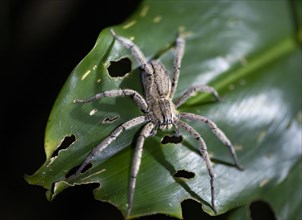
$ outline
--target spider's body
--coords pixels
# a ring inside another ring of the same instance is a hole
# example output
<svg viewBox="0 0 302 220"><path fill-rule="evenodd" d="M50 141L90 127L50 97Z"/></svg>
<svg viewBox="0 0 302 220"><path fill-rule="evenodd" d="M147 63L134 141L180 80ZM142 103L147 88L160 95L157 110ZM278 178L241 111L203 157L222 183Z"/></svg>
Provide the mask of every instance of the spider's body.
<svg viewBox="0 0 302 220"><path fill-rule="evenodd" d="M145 98L147 103L148 107L147 111L151 122L161 129L165 130L166 129L170 129L177 119L177 114L175 106L170 97L171 91L171 82L167 72L163 65L156 61L151 61L150 64L154 73L150 75L146 72L143 73L143 81L149 83L144 83Z"/></svg>
<svg viewBox="0 0 302 220"><path fill-rule="evenodd" d="M197 140L199 144L200 153L205 162L210 177L211 191L211 204L215 212L214 175L209 157L207 151L206 145L203 139L196 130L181 119L203 122L207 124L212 131L229 149L237 167L240 168L234 148L229 140L222 131L218 128L214 122L205 117L189 113L179 113L176 109L198 91L210 93L219 101L219 96L213 88L206 85L201 85L190 88L177 100L173 103L173 97L177 86L182 57L184 52L185 42L182 34L180 33L176 40L173 80L171 81L165 67L156 60L147 61L143 54L140 50L133 42L126 38L119 36L111 29L112 36L126 48L128 48L142 69L142 82L144 89L144 97L134 90L128 89L119 89L107 91L99 93L87 100L75 100L76 103L87 103L105 97L130 96L145 115L139 116L124 123L118 127L106 138L98 145L94 149L77 171L76 175L82 172L85 167L94 159L124 131L145 123L138 137L133 159L129 184L127 217L130 213L132 208L137 176L141 161L143 146L145 139L155 134L158 129L165 130L174 128L177 135L180 127L182 128Z"/></svg>

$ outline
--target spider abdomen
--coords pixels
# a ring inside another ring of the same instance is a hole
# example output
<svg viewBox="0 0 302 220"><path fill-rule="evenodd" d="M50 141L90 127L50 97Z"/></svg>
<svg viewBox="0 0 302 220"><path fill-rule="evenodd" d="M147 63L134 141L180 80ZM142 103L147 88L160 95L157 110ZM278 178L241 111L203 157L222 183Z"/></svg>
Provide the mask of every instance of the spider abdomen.
<svg viewBox="0 0 302 220"><path fill-rule="evenodd" d="M150 100L150 101L155 99L168 98L170 94L171 90L171 82L167 71L162 64L157 61L153 60L147 65L151 65L153 72L154 73L150 75L145 72L143 74L143 81L148 82L148 83L144 85L146 100Z"/></svg>

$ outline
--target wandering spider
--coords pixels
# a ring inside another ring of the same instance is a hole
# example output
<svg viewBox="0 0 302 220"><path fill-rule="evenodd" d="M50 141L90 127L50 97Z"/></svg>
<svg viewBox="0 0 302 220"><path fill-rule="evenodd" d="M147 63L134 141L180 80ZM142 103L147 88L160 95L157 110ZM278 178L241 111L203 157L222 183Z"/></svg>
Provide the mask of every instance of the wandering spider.
<svg viewBox="0 0 302 220"><path fill-rule="evenodd" d="M132 208L137 176L140 167L144 141L147 138L155 134L157 129L164 130L174 128L177 135L179 128L182 128L197 140L200 146L200 153L205 162L210 177L211 193L211 203L212 207L215 212L214 174L208 154L206 144L197 131L181 119L198 121L207 124L220 141L228 147L237 168L241 169L233 146L230 141L214 122L207 118L202 116L190 113L178 112L176 109L180 106L190 97L194 95L198 91L212 94L219 101L219 96L215 89L206 85L201 85L190 88L175 102L172 101L177 86L180 70L181 62L184 52L185 46L185 42L183 33L179 32L175 45L175 50L174 69L172 83L164 66L156 60L147 61L140 49L129 39L119 36L111 29L111 33L115 40L116 40L126 48L130 50L131 53L138 63L142 70L142 81L144 89L144 97L140 95L137 91L130 89L117 89L101 92L86 100L74 100L75 103L86 103L100 99L104 97L130 96L145 115L139 116L128 121L116 128L113 132L94 148L90 154L77 170L75 175L80 174L87 165L101 154L103 150L113 142L123 131L128 130L138 125L145 124L138 137L132 163L128 192L128 201L127 216L129 216Z"/></svg>

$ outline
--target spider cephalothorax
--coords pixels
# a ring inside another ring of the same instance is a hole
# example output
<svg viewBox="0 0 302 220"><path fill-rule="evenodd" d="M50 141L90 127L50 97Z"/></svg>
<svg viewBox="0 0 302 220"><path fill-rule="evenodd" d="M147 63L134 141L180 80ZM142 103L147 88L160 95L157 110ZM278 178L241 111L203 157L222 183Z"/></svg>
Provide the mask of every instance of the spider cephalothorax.
<svg viewBox="0 0 302 220"><path fill-rule="evenodd" d="M222 131L218 128L214 122L205 117L190 113L177 112L177 108L198 91L210 93L218 100L219 98L218 93L212 87L205 85L194 86L188 89L180 98L172 102L178 81L181 62L184 53L185 43L183 34L179 33L176 40L173 79L171 81L165 67L156 60L152 60L148 62L141 51L133 42L126 38L119 36L111 29L112 35L119 43L128 48L142 69L142 82L144 89L144 97L136 91L131 89L120 89L105 91L94 96L86 100L75 100L74 103L87 103L105 97L130 96L145 115L131 119L118 127L106 138L98 145L94 149L77 171L76 175L82 172L84 168L124 131L145 123L138 137L133 159L129 184L127 217L130 213L132 208L134 193L136 185L136 179L140 166L144 140L155 134L157 129L164 130L174 128L178 135L178 128L182 128L196 139L199 143L200 153L205 162L210 177L211 191L211 202L213 210L215 211L214 174L208 154L206 145L203 139L196 130L181 119L203 122L207 124L212 131L229 149L234 160L236 166L241 169L238 162L234 148L229 140Z"/></svg>

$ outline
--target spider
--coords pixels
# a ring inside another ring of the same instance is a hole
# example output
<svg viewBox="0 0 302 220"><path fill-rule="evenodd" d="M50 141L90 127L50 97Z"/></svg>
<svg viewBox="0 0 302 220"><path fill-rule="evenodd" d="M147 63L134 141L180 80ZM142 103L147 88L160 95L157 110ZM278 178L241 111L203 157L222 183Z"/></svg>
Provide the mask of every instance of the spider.
<svg viewBox="0 0 302 220"><path fill-rule="evenodd" d="M172 100L174 96L179 78L181 63L185 48L185 40L183 32L179 32L175 43L175 52L173 77L171 81L165 68L158 60L152 60L148 62L140 49L130 40L124 37L117 35L112 28L111 33L114 39L130 51L142 70L142 82L144 90L144 97L134 90L130 89L117 89L101 92L90 98L85 100L77 99L73 101L76 103L88 103L106 97L115 97L128 96L136 103L144 114L128 121L117 127L114 131L92 150L90 154L77 170L75 175L81 173L86 166L92 161L123 132L142 124L145 124L141 130L137 140L133 158L128 189L128 196L127 217L131 213L136 185L136 179L139 171L143 149L145 139L156 134L157 129L164 130L168 130L174 128L176 134L179 134L179 128L183 129L198 141L200 154L205 162L208 173L210 177L211 197L211 203L212 209L216 212L215 204L214 181L214 174L205 142L198 132L188 124L181 119L197 121L207 124L211 130L223 144L227 146L231 154L237 168L242 169L239 164L234 148L230 141L214 122L207 118L199 115L183 112L178 112L177 108L181 106L186 100L197 92L205 92L213 95L219 101L219 96L216 90L210 86L204 85L194 86L190 88L178 99L174 103Z"/></svg>

